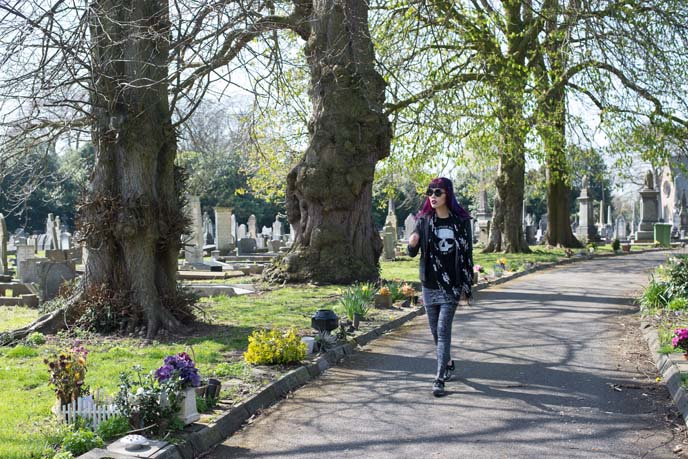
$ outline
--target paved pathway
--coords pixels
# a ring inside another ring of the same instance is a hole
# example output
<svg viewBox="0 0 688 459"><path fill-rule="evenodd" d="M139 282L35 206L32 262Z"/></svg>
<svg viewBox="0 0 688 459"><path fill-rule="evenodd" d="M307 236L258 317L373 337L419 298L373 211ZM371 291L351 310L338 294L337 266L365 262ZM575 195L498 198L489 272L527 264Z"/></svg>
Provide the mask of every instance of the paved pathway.
<svg viewBox="0 0 688 459"><path fill-rule="evenodd" d="M663 252L588 261L535 273L480 292L473 307L460 310L454 322L454 355L458 368L458 380L447 383L448 397L433 398L430 391L435 359L424 315L375 342L272 408L217 448L208 457L295 458L597 458L675 457L670 451L677 442L652 396L647 396L654 382L639 373L618 350L624 331L617 325L636 310L628 299L647 282L648 272L666 258Z"/></svg>

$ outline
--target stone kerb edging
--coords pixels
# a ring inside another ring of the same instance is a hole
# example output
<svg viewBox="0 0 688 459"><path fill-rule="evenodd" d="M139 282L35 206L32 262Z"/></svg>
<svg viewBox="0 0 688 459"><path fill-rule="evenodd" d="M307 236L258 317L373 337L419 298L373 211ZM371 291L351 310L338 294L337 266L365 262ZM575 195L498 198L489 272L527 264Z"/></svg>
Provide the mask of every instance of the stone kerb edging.
<svg viewBox="0 0 688 459"><path fill-rule="evenodd" d="M641 330L646 340L656 366L661 376L663 381L668 389L675 405L684 419L684 423L688 426L688 393L682 384L681 373L677 365L668 355L660 353L660 345L658 332L656 328L646 321L641 321Z"/></svg>
<svg viewBox="0 0 688 459"><path fill-rule="evenodd" d="M187 436L180 444L167 446L147 457L155 459L192 459L215 446L241 428L245 421L258 412L272 405L288 393L316 378L327 369L336 364L346 356L355 352L355 346L363 346L387 332L395 329L412 319L425 313L424 307L419 307L406 314L354 338L348 343L337 347L318 357L314 361L299 367L287 373L232 409L225 413L208 425L196 424L191 426L198 429ZM533 272L579 261L588 261L590 257L574 257L551 262L540 263L522 271L509 274L493 280L480 282L472 288L477 291L518 278ZM138 456L121 455L104 449L93 449L77 459L101 459L105 458L130 459ZM677 388L682 391L681 400L688 413L688 396L681 386L681 379L677 369L671 376ZM648 251L667 250L652 248L641 251L593 255L593 257L626 255ZM670 364L663 363L667 368L673 366L667 357L662 355ZM665 377L668 386L669 377Z"/></svg>

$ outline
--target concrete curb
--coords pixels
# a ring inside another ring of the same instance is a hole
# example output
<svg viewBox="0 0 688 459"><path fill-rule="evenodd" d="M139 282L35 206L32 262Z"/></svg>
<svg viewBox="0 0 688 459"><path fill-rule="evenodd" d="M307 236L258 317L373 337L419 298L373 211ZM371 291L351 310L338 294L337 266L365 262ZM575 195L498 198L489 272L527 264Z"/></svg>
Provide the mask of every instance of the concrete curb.
<svg viewBox="0 0 688 459"><path fill-rule="evenodd" d="M652 357L665 385L668 389L675 405L681 414L684 420L684 424L688 427L688 392L683 386L679 364L667 355L660 353L659 337L657 329L649 323L643 320L640 325L641 331L647 342Z"/></svg>
<svg viewBox="0 0 688 459"><path fill-rule="evenodd" d="M241 428L248 419L276 402L290 392L316 378L327 369L337 364L346 356L356 352L355 346L364 346L387 332L397 329L410 320L425 313L424 307L418 307L406 314L354 338L350 342L332 349L314 360L287 373L229 411L223 414L211 424L206 425L194 424L198 429L187 436L183 442L175 445L171 444L148 457L155 459L192 459L215 446ZM533 272L552 268L559 265L590 260L587 256L542 263L521 271L487 282L480 282L472 288L477 291L524 276ZM95 448L77 459L94 459L115 458L130 459L138 456L113 455L110 451ZM679 397L686 411L681 413L688 412L688 395L681 385L680 373L675 368L671 385L682 392ZM636 254L648 251L667 250L667 249L648 249L648 250L597 255L593 257ZM665 361L663 365L670 367ZM670 378L664 378L668 382Z"/></svg>

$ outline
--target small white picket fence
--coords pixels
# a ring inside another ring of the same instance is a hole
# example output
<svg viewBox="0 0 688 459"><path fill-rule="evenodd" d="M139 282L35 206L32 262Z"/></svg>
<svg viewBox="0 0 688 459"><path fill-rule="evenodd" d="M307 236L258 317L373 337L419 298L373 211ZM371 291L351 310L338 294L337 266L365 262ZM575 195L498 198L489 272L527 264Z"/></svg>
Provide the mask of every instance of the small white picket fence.
<svg viewBox="0 0 688 459"><path fill-rule="evenodd" d="M101 396L99 388L94 395L80 397L76 400L68 404L60 406L59 410L55 413L62 422L71 423L76 422L77 416L88 421L91 427L95 429L100 423L119 413L112 397Z"/></svg>

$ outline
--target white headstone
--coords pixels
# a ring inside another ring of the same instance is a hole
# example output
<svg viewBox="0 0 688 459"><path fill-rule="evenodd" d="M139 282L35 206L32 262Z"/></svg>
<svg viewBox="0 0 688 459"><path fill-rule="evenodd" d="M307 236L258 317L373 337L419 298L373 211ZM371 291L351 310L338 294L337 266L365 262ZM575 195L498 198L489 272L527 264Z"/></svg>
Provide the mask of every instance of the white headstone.
<svg viewBox="0 0 688 459"><path fill-rule="evenodd" d="M23 261L30 259L35 258L35 254L34 247L28 244L18 243L16 246L16 277L21 279L21 272L20 268Z"/></svg>
<svg viewBox="0 0 688 459"><path fill-rule="evenodd" d="M415 227L416 220L413 214L409 214L405 220L404 223L404 239L408 241Z"/></svg>
<svg viewBox="0 0 688 459"><path fill-rule="evenodd" d="M234 241L235 232L233 223L236 221L231 208L217 207L214 209L215 215L215 241L216 249L225 252L229 250L231 245Z"/></svg>
<svg viewBox="0 0 688 459"><path fill-rule="evenodd" d="M249 219L248 220L248 237L255 239L257 239L257 234L256 219L255 215L250 215Z"/></svg>
<svg viewBox="0 0 688 459"><path fill-rule="evenodd" d="M237 235L238 241L247 237L247 229L245 224L240 224L238 228Z"/></svg>
<svg viewBox="0 0 688 459"><path fill-rule="evenodd" d="M279 219L279 215L277 215L272 225L272 238L275 239L280 239L280 238L282 234L282 223Z"/></svg>

